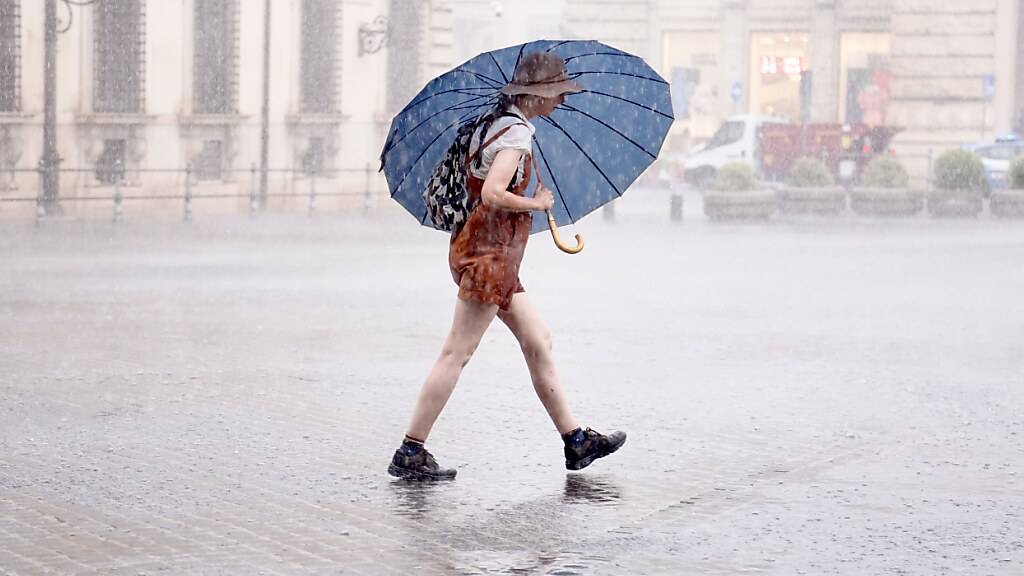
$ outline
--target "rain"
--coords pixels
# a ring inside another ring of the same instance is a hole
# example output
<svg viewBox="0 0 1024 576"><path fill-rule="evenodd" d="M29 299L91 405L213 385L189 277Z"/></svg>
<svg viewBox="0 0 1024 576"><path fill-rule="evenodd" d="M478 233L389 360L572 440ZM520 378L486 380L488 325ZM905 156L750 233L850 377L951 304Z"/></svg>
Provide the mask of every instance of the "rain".
<svg viewBox="0 0 1024 576"><path fill-rule="evenodd" d="M1008 0L966 6L923 0L584 1L580 0L0 0L0 574L779 574L1020 574L1024 563L1024 358L1024 4Z"/></svg>

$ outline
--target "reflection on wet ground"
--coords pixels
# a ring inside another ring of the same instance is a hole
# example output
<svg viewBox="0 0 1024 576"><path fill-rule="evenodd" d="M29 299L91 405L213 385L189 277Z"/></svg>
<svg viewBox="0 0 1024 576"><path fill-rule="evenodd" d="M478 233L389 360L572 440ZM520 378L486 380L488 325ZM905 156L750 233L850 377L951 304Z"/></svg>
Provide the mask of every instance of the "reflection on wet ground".
<svg viewBox="0 0 1024 576"><path fill-rule="evenodd" d="M396 516L420 520L438 506L438 500L447 501L448 505L461 506L467 505L465 498L458 503L450 500L450 495L459 493L457 482L437 482L397 479L391 480L388 486L393 496L391 509ZM577 473L569 473L565 475L564 484L560 494L546 494L538 500L547 504L586 504L600 506L616 506L622 498L622 488L615 480L607 476L593 476ZM530 503L524 503L519 506L530 507Z"/></svg>
<svg viewBox="0 0 1024 576"><path fill-rule="evenodd" d="M614 505L621 499L621 490L611 479L580 474L567 474L565 479L564 496L563 500L568 503L588 503L606 505Z"/></svg>
<svg viewBox="0 0 1024 576"><path fill-rule="evenodd" d="M432 498L438 487L437 483L433 482L410 480L393 480L389 486L394 494L394 504L392 508L394 514L401 517L406 517L417 520L425 518L432 509Z"/></svg>
<svg viewBox="0 0 1024 576"><path fill-rule="evenodd" d="M510 552L506 554L492 552L480 551L475 558L465 557L460 558L461 566L456 569L456 573L462 575L497 574L513 575L580 576L593 574L609 563L611 558L602 555L577 553L539 554Z"/></svg>
<svg viewBox="0 0 1024 576"><path fill-rule="evenodd" d="M525 497L509 490L510 484L468 477L462 482L433 482L390 480L384 495L390 501L387 507L404 528L396 534L403 545L413 549L431 542L431 555L424 567L443 573L470 574L548 574L562 576L590 574L608 567L609 557L594 553L596 543L617 536L608 531L618 525L620 517L614 509L628 500L618 479L605 474L566 473L562 479L554 474L520 484L519 489L534 495Z"/></svg>

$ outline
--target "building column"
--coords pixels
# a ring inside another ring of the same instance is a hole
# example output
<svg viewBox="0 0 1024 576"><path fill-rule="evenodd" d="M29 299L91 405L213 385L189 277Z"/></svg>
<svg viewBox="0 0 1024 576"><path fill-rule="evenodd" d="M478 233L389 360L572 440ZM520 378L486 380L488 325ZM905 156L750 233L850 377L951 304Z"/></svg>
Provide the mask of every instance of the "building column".
<svg viewBox="0 0 1024 576"><path fill-rule="evenodd" d="M1019 135L1024 136L1024 70L1020 70L1024 63L1024 4L1019 7L1017 34L1018 39L1017 44L1017 58L1014 68L1017 72L1015 95L1015 107L1014 126Z"/></svg>
<svg viewBox="0 0 1024 576"><path fill-rule="evenodd" d="M426 68L425 61L429 54L424 53L429 49L427 11L428 5L425 0L390 0L389 5L390 34L388 41L387 85L387 110L391 113L401 110L418 92L422 86L420 80Z"/></svg>
<svg viewBox="0 0 1024 576"><path fill-rule="evenodd" d="M429 7L429 25L427 37L427 44L428 55L425 74L421 79L421 83L425 83L435 77L444 73L456 65L455 48L455 18L453 5L447 3L432 1Z"/></svg>
<svg viewBox="0 0 1024 576"><path fill-rule="evenodd" d="M836 23L836 0L816 0L813 16L809 46L811 52L809 60L812 73L811 88L810 121L815 122L836 122L838 117L838 82L839 38Z"/></svg>
<svg viewBox="0 0 1024 576"><path fill-rule="evenodd" d="M747 112L749 105L749 78L750 38L747 11L747 0L721 0L721 37L718 97L720 116L724 118L736 114ZM742 94L738 102L734 104L732 98L732 88L737 81L742 87Z"/></svg>
<svg viewBox="0 0 1024 576"><path fill-rule="evenodd" d="M664 70L664 53L665 45L664 24L657 0L649 0L647 4L648 28L649 32L648 37L648 44L645 59L650 66L655 70L660 71Z"/></svg>
<svg viewBox="0 0 1024 576"><path fill-rule="evenodd" d="M996 134L1004 134L1013 130L1018 112L1017 107L1021 96L1017 94L1019 57L1020 11L1020 0L998 0L997 9L995 37L995 67L996 89L993 102L994 112L994 127Z"/></svg>

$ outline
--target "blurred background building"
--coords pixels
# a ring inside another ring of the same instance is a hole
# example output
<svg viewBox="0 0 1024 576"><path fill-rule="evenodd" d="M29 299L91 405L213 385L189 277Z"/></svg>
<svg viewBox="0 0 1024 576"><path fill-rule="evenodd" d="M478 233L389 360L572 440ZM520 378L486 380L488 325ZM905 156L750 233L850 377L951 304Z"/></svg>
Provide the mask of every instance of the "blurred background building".
<svg viewBox="0 0 1024 576"><path fill-rule="evenodd" d="M725 117L743 112L816 122L858 122L902 126L894 146L913 171L925 170L919 155L1024 128L1024 17L1021 0L976 0L968 3L927 0L245 0L96 0L82 7L61 0L0 0L0 195L34 195L40 180L34 171L43 155L45 6L57 4L56 120L61 167L83 170L61 174L60 195L65 201L110 189L115 183L144 195L181 189L188 165L201 192L243 193L259 188L252 168L262 166L263 84L267 79L267 184L270 206L306 194L312 172L322 175L324 189L382 192L376 161L391 117L428 79L482 51L539 38L595 38L643 56L672 83L677 118L673 139L698 140L710 136ZM264 76L265 37L269 30L269 62Z"/></svg>
<svg viewBox="0 0 1024 576"><path fill-rule="evenodd" d="M708 138L727 115L742 113L777 115L796 121L885 124L903 127L893 146L914 174L926 170L925 154L1016 130L1024 132L1024 11L1021 0L978 0L970 2L945 2L937 0L564 0L564 32L573 37L597 37L645 57L672 83L677 122L673 132L697 139Z"/></svg>

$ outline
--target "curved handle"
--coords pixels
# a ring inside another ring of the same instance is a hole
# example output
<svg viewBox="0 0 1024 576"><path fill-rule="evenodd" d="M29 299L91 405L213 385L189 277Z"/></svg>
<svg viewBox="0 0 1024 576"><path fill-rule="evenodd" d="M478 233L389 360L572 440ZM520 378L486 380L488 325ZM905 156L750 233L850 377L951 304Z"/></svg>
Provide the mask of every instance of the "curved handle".
<svg viewBox="0 0 1024 576"><path fill-rule="evenodd" d="M575 247L564 244L559 235L557 226L554 218L550 211L547 211L548 224L554 242L559 249L568 254L576 254L582 251L584 247L584 239L577 233L575 237L577 244Z"/></svg>

